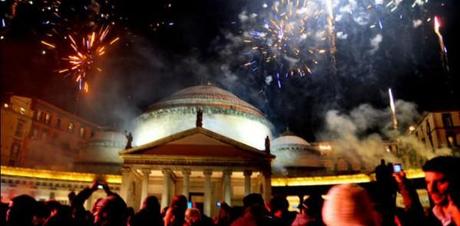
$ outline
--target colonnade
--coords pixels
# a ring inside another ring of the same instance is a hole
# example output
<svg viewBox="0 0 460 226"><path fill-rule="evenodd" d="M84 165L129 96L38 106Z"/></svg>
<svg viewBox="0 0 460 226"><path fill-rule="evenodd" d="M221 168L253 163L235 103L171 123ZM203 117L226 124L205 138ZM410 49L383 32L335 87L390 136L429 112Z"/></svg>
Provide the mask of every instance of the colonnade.
<svg viewBox="0 0 460 226"><path fill-rule="evenodd" d="M203 210L207 216L211 216L212 204L212 178L213 172L222 172L223 200L230 205L232 205L232 199L233 195L232 190L232 176L233 172L238 172L230 169L221 169L217 170L209 168L198 170L193 170L194 172L201 171L204 177L203 190L204 195ZM140 199L138 199L141 203L149 194L149 181L152 170L157 170L159 169L145 168L136 168L139 170L134 170L129 167L124 167L122 171L122 183L120 191L120 195L127 201L128 205L133 204L133 194L129 194L132 184L134 174L140 174L141 181L140 186ZM161 198L161 206L164 207L169 205L173 195L175 185L173 179L175 176L174 171L168 168L161 169L163 180ZM191 178L192 168L183 168L175 171L181 171L183 183L181 195L182 194L188 198L190 194ZM271 196L271 173L262 172L262 194L265 200L269 200ZM251 193L251 177L254 171L250 170L238 170L243 172L244 178L244 195Z"/></svg>

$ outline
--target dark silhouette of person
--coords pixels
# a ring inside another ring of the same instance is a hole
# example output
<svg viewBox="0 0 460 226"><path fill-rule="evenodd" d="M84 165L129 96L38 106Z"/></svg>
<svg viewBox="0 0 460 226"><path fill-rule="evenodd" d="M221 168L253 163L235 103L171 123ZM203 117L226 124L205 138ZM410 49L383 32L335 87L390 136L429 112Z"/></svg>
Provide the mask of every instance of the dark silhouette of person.
<svg viewBox="0 0 460 226"><path fill-rule="evenodd" d="M121 197L116 194L111 194L99 202L98 201L98 206L99 206L94 214L94 226L126 226L128 218L127 211L127 205Z"/></svg>
<svg viewBox="0 0 460 226"><path fill-rule="evenodd" d="M222 202L220 206L220 208L218 214L214 220L214 224L218 226L230 226L233 220L233 215L232 207L230 207L227 203L223 202Z"/></svg>
<svg viewBox="0 0 460 226"><path fill-rule="evenodd" d="M172 201L165 215L164 222L165 220L165 226L182 226L185 222L185 212L187 208L187 198L183 195L177 195L175 196L174 196Z"/></svg>
<svg viewBox="0 0 460 226"><path fill-rule="evenodd" d="M6 226L33 226L33 218L35 214L37 202L31 196L27 195L19 195L12 199L9 204L9 207L6 214Z"/></svg>
<svg viewBox="0 0 460 226"><path fill-rule="evenodd" d="M244 197L243 199L244 211L242 215L234 221L231 225L234 226L272 226L273 224L268 211L265 207L264 201L261 195L256 193L251 193Z"/></svg>
<svg viewBox="0 0 460 226"><path fill-rule="evenodd" d="M77 226L79 225L75 225L72 216L72 210L70 206L64 205L58 205L60 206L53 205L57 203L58 202L54 201L51 211L52 212L51 216L47 219L44 225L45 226L73 226L73 225Z"/></svg>
<svg viewBox="0 0 460 226"><path fill-rule="evenodd" d="M8 204L6 203L0 202L0 225L6 225L6 213L8 209Z"/></svg>
<svg viewBox="0 0 460 226"><path fill-rule="evenodd" d="M288 207L289 209L289 203L286 198L285 196L280 196L278 195L273 197L270 201L269 205L270 209L270 215L274 221L274 225L279 226L290 226L293 221L295 217L295 213L289 212Z"/></svg>
<svg viewBox="0 0 460 226"><path fill-rule="evenodd" d="M158 199L154 196L149 196L143 201L143 205L140 211L134 215L131 222L131 226L163 226L164 222L160 212L160 205Z"/></svg>
<svg viewBox="0 0 460 226"><path fill-rule="evenodd" d="M322 221L321 211L323 206L324 201L322 198L320 193L312 193L307 198L303 200L299 207L300 212L297 215L291 226L323 226L324 224Z"/></svg>
<svg viewBox="0 0 460 226"><path fill-rule="evenodd" d="M395 181L393 177L393 164L389 163L385 164L385 160L381 159L380 165L375 168L376 179L375 190L376 194L375 198L377 210L382 214L383 225L394 225L394 217L396 209L396 196L397 186Z"/></svg>

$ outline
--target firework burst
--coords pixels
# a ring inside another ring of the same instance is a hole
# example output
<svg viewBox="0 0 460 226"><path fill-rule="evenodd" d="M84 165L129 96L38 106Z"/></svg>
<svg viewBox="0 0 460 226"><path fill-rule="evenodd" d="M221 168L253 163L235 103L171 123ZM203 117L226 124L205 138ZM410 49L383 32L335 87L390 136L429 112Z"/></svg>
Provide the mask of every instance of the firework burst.
<svg viewBox="0 0 460 226"><path fill-rule="evenodd" d="M99 32L92 32L86 36L82 37L79 43L74 36L68 34L68 38L70 41L70 46L73 52L69 55L63 58L67 65L67 67L57 71L61 74L70 75L78 85L79 90L83 90L85 92L89 92L88 76L96 70L101 71L103 70L96 65L97 59L105 54L108 46L112 45L118 41L119 37L114 38L110 41L106 41L107 37L109 33L109 27L104 27L99 30Z"/></svg>
<svg viewBox="0 0 460 226"><path fill-rule="evenodd" d="M341 60L344 54L352 53L351 58L365 56L355 61L372 61L374 55L378 54L382 42L387 38L394 38L395 30L404 26L407 29L417 29L431 20L428 9L428 0L403 1L399 0L274 0L270 5L264 3L260 11L257 7L253 13L247 12L240 14L240 19L244 27L243 37L246 48L246 56L243 66L253 71L259 71L280 87L283 81L293 76L298 76L302 77L326 69L323 73L334 75L342 72L337 72L336 54L340 52Z"/></svg>
<svg viewBox="0 0 460 226"><path fill-rule="evenodd" d="M273 3L272 7L260 16L262 22L257 22L263 26L256 26L248 33L244 43L250 44L253 55L251 60L244 65L258 68L261 64L265 69L277 71L276 79L278 86L282 86L279 80L281 74L286 77L297 75L300 76L311 74L311 66L318 63L317 59L317 55L326 53L326 49L316 41L325 41L327 33L324 29L318 29L318 22L323 23L320 18L324 16L325 11L321 10L323 7L315 1L307 0L281 0Z"/></svg>

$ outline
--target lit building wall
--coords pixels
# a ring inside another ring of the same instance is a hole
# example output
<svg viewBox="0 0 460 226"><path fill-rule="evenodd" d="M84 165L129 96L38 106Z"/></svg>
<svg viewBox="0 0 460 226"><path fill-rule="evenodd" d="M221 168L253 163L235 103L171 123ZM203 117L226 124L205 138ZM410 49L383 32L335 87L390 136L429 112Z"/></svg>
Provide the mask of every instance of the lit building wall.
<svg viewBox="0 0 460 226"><path fill-rule="evenodd" d="M28 139L27 138L33 121L31 120L33 113L30 108L31 100L27 98L13 97L9 103L3 103L1 109L1 155L1 165L22 165L27 159L26 147Z"/></svg>
<svg viewBox="0 0 460 226"><path fill-rule="evenodd" d="M432 112L426 113L422 119L411 129L410 133L414 135L428 148L434 150L441 148L449 148L453 150L455 155L457 151L457 155L460 147L460 111L446 111L444 112Z"/></svg>
<svg viewBox="0 0 460 226"><path fill-rule="evenodd" d="M27 194L38 200L56 200L62 203L68 204L68 194L73 191L77 193L83 189L92 185L93 181L98 180L103 180L107 182L111 190L118 193L120 189L121 177L118 175L110 175L83 173L70 172L46 170L39 170L35 169L1 166L1 202L7 202L16 196L22 194ZM96 191L86 202L86 208L91 208L97 198L106 196L104 192L100 191Z"/></svg>
<svg viewBox="0 0 460 226"><path fill-rule="evenodd" d="M11 96L9 103L3 103L1 113L2 165L6 165L28 167L33 167L62 170L72 170L74 161L80 149L94 133L98 126L46 102L38 99L16 96Z"/></svg>

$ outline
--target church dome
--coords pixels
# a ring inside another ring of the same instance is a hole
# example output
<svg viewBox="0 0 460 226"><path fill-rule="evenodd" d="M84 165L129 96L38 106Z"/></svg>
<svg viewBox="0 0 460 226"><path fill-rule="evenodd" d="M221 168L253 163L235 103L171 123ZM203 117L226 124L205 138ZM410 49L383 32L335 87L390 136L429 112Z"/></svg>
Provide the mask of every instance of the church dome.
<svg viewBox="0 0 460 226"><path fill-rule="evenodd" d="M264 149L265 139L266 136L271 137L271 133L272 125L257 108L239 98L235 95L227 91L212 85L199 85L186 88L177 92L150 106L149 110L138 117L136 121L136 128L134 132L134 145L142 145L179 132L196 127L197 110L203 110L203 127L212 131L259 149Z"/></svg>
<svg viewBox="0 0 460 226"><path fill-rule="evenodd" d="M287 132L282 134L271 142L271 148L272 154L276 156L272 164L273 171L275 175L282 175L287 176L289 173L285 170L292 167L300 169L301 172L303 168L314 169L318 169L323 167L323 161L318 150L305 140L301 137L297 136L290 132ZM289 169L290 173L299 174L299 173L292 169Z"/></svg>

